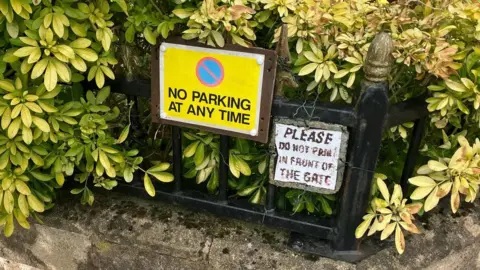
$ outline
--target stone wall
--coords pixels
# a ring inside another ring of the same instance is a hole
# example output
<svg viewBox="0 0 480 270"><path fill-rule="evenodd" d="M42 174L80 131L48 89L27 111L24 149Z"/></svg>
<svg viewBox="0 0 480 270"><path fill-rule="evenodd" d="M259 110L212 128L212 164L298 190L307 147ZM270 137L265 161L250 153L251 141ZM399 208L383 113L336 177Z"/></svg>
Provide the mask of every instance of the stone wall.
<svg viewBox="0 0 480 270"><path fill-rule="evenodd" d="M176 206L126 196L121 193L96 193L96 200L93 207L80 205L77 197L64 196L60 198L56 206L43 216L44 225L36 224L28 231L17 226L14 235L9 238L1 237L0 243L0 264L6 269L30 269L34 267L42 269L220 269L422 269L480 269L480 207L471 205L453 217L446 209L422 218L425 233L407 237L407 249L402 256L398 256L392 242L388 244L387 248L356 265L292 252L285 245L288 239L288 232L239 221L221 218L208 214L195 212Z"/></svg>

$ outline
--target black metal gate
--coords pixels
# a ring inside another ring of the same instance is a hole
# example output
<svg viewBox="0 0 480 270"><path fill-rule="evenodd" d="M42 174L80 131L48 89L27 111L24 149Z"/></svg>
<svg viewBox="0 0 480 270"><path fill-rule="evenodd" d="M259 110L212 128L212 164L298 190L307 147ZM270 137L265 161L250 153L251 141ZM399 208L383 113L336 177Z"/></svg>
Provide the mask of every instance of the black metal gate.
<svg viewBox="0 0 480 270"><path fill-rule="evenodd" d="M169 188L156 186L156 198L200 210L208 211L218 215L264 224L285 229L295 233L290 242L296 249L346 261L355 262L369 254L360 248L360 243L355 237L355 229L361 221L369 202L369 195L380 148L382 134L385 129L407 122L415 121L401 181L404 190L414 168L419 146L422 140L427 112L424 97L415 98L408 101L390 105L388 98L388 84L386 80L390 66L388 59L391 55L379 55L377 50L389 52L389 48L381 48L391 41L387 34L379 34L371 45L365 68L366 80L363 82L354 106L325 103L307 104L275 99L272 111L272 117L281 117L321 121L348 127L350 136L343 185L339 193L339 208L336 216L328 219L304 215L295 215L275 209L276 187L268 183L266 206L253 205L244 200L228 200L228 176L229 136L220 136L220 151L224 161L219 164L219 190L216 196L185 189L182 173L182 130L178 127L172 127L174 186ZM118 80L110 83L112 91L125 94L130 99L136 100L139 96L150 98L150 82ZM145 194L143 186L124 185L119 188L129 193Z"/></svg>

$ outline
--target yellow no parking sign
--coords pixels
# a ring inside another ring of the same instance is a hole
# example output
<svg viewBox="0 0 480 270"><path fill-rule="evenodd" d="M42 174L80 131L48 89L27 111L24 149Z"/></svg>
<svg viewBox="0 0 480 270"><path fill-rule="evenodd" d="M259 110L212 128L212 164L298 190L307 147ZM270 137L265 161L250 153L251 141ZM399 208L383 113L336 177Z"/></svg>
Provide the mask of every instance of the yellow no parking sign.
<svg viewBox="0 0 480 270"><path fill-rule="evenodd" d="M164 42L159 49L158 71L159 81L158 109L157 111L160 122L190 127L196 127L223 134L236 136L266 142L268 135L268 130L273 91L276 57L274 52L262 49L226 48L221 49Z"/></svg>

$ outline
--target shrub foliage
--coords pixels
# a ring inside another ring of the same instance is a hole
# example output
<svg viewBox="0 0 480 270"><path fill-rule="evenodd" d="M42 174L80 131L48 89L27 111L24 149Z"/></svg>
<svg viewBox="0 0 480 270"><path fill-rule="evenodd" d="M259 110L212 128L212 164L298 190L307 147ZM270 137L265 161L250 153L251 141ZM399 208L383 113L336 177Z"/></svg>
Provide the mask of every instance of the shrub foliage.
<svg viewBox="0 0 480 270"><path fill-rule="evenodd" d="M112 102L106 81L118 76L115 68L120 58L128 76L133 72L132 63L145 67L144 50L171 36L181 36L185 39L220 47L227 43L268 48L274 47L279 40L281 26L286 25L290 51L280 58L281 78L289 81L284 88L284 95L291 99L352 103L355 92L364 76L362 68L369 45L377 32L386 31L393 37L395 63L389 80L391 104L424 95L429 111L428 139L422 149L424 166L419 167L417 176L410 179L413 193L403 194L397 184L401 168L397 164L406 154L408 134L414 123L405 123L390 130L384 136L379 171L372 192L371 207L357 231L357 237L382 231L382 240L394 232L399 253L405 248L402 230L418 232L412 215L433 209L441 198L450 194L452 211L457 212L462 195L468 203L477 197L479 181L478 156L478 141L471 147L480 126L478 78L480 71L480 4L466 0L419 0L415 1L357 0L301 0L221 0L111 0L80 1L72 0L12 0L0 2L0 26L5 31L0 43L0 177L3 181L0 196L0 222L5 224L5 235L12 235L15 219L22 227L28 227L27 218L52 206L56 189L72 176L83 186L71 191L75 194L82 194L82 202L92 204L94 197L88 183L108 189L115 187L120 177L129 183L137 170L143 173L143 183L148 194L155 195L152 177L164 182L174 181L168 170L170 164L140 157L138 150L128 149L130 120L122 130L117 129L126 120L118 106L129 112L133 105L127 101ZM260 204L265 201L269 153L264 145L235 138L229 156L229 187L232 195L248 197L252 203ZM184 177L206 186L209 192L214 193L218 190L218 165L221 161L218 136L200 131L184 130ZM335 197L282 188L278 206L298 212L320 215L335 214ZM136 55L125 53L128 46L140 47L140 53ZM142 163L154 166L147 170L141 168ZM413 202L408 204L403 195L408 195ZM84 91L86 84L94 90Z"/></svg>

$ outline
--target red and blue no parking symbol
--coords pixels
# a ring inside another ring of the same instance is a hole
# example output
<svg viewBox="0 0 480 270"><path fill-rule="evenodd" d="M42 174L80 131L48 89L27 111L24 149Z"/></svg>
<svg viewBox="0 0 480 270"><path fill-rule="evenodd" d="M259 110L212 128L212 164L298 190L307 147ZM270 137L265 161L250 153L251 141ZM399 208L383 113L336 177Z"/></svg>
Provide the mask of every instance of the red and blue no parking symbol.
<svg viewBox="0 0 480 270"><path fill-rule="evenodd" d="M196 73L197 77L202 84L206 86L211 87L217 86L223 81L224 77L224 69L221 63L217 59L210 57L203 57L197 64L196 69Z"/></svg>

